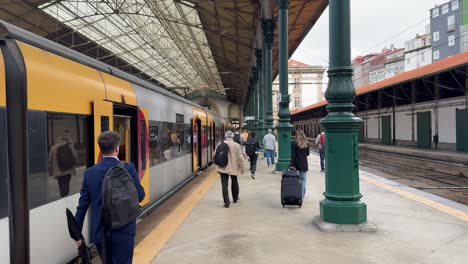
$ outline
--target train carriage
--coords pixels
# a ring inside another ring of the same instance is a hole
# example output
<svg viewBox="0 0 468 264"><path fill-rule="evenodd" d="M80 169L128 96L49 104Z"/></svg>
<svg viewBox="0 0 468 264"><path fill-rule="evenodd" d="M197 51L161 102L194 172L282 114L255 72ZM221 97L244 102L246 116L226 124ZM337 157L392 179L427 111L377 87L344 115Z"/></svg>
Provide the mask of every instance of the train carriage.
<svg viewBox="0 0 468 264"><path fill-rule="evenodd" d="M119 158L135 164L147 195L142 202L143 214L147 213L195 176L198 171L207 168L213 157L212 151L222 137L217 129L225 120L206 109L154 85L28 32L0 21L0 129L0 255L8 261L9 248L8 203L8 163L6 123L6 90L18 89L21 84L27 90L28 130L30 229L31 263L66 263L76 256L76 250L69 238L65 216L65 208L76 209L84 170L99 161L101 157L96 141L97 137L102 131L111 130L118 132L122 139ZM74 154L72 166L67 169L62 166L68 162L60 161L59 149L65 142L71 144ZM88 236L88 228L86 224L82 233Z"/></svg>

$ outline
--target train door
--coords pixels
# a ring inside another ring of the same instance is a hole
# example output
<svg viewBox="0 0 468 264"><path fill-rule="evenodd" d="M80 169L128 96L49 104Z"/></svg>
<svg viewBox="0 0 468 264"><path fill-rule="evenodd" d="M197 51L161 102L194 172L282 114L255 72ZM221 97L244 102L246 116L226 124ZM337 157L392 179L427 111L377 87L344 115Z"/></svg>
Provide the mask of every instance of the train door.
<svg viewBox="0 0 468 264"><path fill-rule="evenodd" d="M382 141L381 143L386 145L390 145L392 141L391 138L391 120L389 115L385 116L382 116L381 120L382 124Z"/></svg>
<svg viewBox="0 0 468 264"><path fill-rule="evenodd" d="M100 134L105 131L113 130L113 106L112 102L102 101L96 101L93 103L94 125L94 150L95 154L94 157L94 162L97 164L101 157L98 144L97 143L97 139Z"/></svg>
<svg viewBox="0 0 468 264"><path fill-rule="evenodd" d="M431 148L431 133L432 135L431 126L431 113L432 112L429 111L425 112L418 112L417 115L417 143L418 147L427 148Z"/></svg>
<svg viewBox="0 0 468 264"><path fill-rule="evenodd" d="M93 103L94 109L94 130L95 152L95 161L98 162L101 156L97 142L97 138L103 131L113 131L119 133L121 139L118 156L119 160L131 162L135 165L142 185L148 193L149 183L148 141L147 112L145 109L138 109L137 107L117 104L105 101L97 101ZM145 205L150 200L147 195L140 205Z"/></svg>
<svg viewBox="0 0 468 264"><path fill-rule="evenodd" d="M192 159L193 171L197 171L201 166L201 161L202 157L201 152L201 120L199 119L192 119Z"/></svg>
<svg viewBox="0 0 468 264"><path fill-rule="evenodd" d="M456 111L456 147L458 151L468 151L468 136L467 138L468 132L468 109L462 109Z"/></svg>
<svg viewBox="0 0 468 264"><path fill-rule="evenodd" d="M139 205L143 206L149 203L149 129L147 120L149 116L147 110L139 107L138 112L138 127L137 131L138 135L138 166L137 168L139 175L140 182L146 191L147 194L143 200Z"/></svg>
<svg viewBox="0 0 468 264"><path fill-rule="evenodd" d="M212 155L212 159L214 158L213 155L214 155L214 151L215 151L218 139L217 139L216 126L215 122L213 122L212 125L211 129L212 133L212 150L211 148Z"/></svg>

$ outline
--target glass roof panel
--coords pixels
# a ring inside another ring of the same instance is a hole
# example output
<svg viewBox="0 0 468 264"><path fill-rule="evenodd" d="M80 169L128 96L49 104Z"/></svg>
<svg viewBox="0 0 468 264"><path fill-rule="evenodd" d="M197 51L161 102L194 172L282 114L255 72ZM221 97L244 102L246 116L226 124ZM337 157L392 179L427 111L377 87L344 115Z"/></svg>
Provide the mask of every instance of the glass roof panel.
<svg viewBox="0 0 468 264"><path fill-rule="evenodd" d="M100 0L63 0L46 4L40 7L45 12L119 57L165 85L169 87L188 87L194 90L202 89L207 87L224 93L223 85L201 24L198 12L194 9L171 0L156 1L138 0L116 0L112 1Z"/></svg>

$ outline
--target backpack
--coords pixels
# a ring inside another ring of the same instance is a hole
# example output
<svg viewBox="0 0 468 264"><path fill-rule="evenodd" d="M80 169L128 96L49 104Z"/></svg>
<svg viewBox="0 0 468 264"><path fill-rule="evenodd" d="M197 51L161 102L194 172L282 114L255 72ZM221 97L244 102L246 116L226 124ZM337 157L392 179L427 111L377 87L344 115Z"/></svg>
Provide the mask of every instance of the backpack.
<svg viewBox="0 0 468 264"><path fill-rule="evenodd" d="M235 134L233 138L233 142L234 141L239 144L241 144L240 135L241 134Z"/></svg>
<svg viewBox="0 0 468 264"><path fill-rule="evenodd" d="M229 158L228 160L229 149L229 145L223 142L217 148L215 153L214 162L217 165L222 168L226 167L228 164Z"/></svg>
<svg viewBox="0 0 468 264"><path fill-rule="evenodd" d="M247 155L251 155L255 154L256 150L256 142L253 140L248 140L248 141L245 145L245 151Z"/></svg>
<svg viewBox="0 0 468 264"><path fill-rule="evenodd" d="M121 161L119 163L108 170L104 176L102 184L102 215L103 223L106 228L117 229L123 227L136 219L140 213L138 193L136 189L134 181L129 172L124 168L125 162Z"/></svg>
<svg viewBox="0 0 468 264"><path fill-rule="evenodd" d="M325 144L325 135L324 134L320 134L320 143L324 148Z"/></svg>
<svg viewBox="0 0 468 264"><path fill-rule="evenodd" d="M75 164L75 158L72 151L71 147L68 143L66 144L60 145L57 149L56 156L59 169L63 171L69 170L73 168Z"/></svg>

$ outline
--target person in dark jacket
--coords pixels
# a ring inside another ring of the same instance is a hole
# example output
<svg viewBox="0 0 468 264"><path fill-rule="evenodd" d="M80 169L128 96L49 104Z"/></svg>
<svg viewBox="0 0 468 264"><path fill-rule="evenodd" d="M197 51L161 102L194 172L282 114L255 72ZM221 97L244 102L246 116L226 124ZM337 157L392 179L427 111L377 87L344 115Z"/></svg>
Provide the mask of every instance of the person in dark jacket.
<svg viewBox="0 0 468 264"><path fill-rule="evenodd" d="M299 171L302 179L302 195L304 199L306 189L306 176L308 169L308 162L307 158L310 154L309 145L304 133L303 130L296 130L296 140L291 143L291 158L290 167L294 168Z"/></svg>
<svg viewBox="0 0 468 264"><path fill-rule="evenodd" d="M249 156L250 164L251 175L252 179L255 179L255 175L257 162L258 154L260 149L260 145L256 137L256 134L253 130L245 143L244 143L246 151L246 154Z"/></svg>
<svg viewBox="0 0 468 264"><path fill-rule="evenodd" d="M102 209L102 191L101 187L104 176L109 169L119 163L118 157L120 141L120 135L115 132L107 131L100 134L98 138L98 143L102 156L102 160L97 164L85 170L83 180L82 187L80 193L79 204L75 215L75 219L80 229L82 229L87 209L91 206L90 242L96 244L97 249L101 259L105 259L105 264L131 264L132 262L134 247L134 239L136 232L136 219L128 224L118 229L113 229L110 234L110 242L105 238L102 221L101 211ZM134 182L140 203L145 198L145 191L141 185L137 171L135 167L132 163L126 163L125 168L131 176ZM103 243L105 239L105 256L103 256ZM81 245L82 241L75 241L78 247Z"/></svg>

